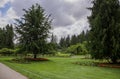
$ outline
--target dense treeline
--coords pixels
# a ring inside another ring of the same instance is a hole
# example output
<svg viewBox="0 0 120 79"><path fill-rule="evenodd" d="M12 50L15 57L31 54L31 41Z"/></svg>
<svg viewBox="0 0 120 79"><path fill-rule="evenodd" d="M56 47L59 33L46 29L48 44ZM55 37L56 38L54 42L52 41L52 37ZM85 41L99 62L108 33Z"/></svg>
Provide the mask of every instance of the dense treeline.
<svg viewBox="0 0 120 79"><path fill-rule="evenodd" d="M88 41L89 35L89 31L86 31L86 34L84 31L78 35L72 35L70 38L69 34L67 37L61 38L59 42L59 46L62 48L66 48L72 45L75 45L79 43L83 43L84 41Z"/></svg>
<svg viewBox="0 0 120 79"><path fill-rule="evenodd" d="M14 48L14 44L13 41L14 37L13 26L11 25L7 25L3 28L0 28L0 49L5 48Z"/></svg>
<svg viewBox="0 0 120 79"><path fill-rule="evenodd" d="M57 39L55 35L53 35L52 33L50 42L47 41L48 37L49 38L51 26L51 22L50 15L46 15L45 11L39 4L33 5L28 10L24 9L25 13L21 19L17 19L15 24L15 32L18 34L15 34L19 37L17 38L18 42L18 49L19 49L21 54L23 54L24 51L27 54L33 54L33 57L36 58L38 54L54 54L58 52L60 50L67 53L78 54L88 54L88 53L91 54L92 58L97 59L105 59L110 60L114 63L116 63L119 61L120 57L120 5L119 0L93 0L92 3L93 3L93 7L92 8L88 8L92 11L90 16L88 18L90 26L90 31L83 31L81 34L77 35L71 35L73 36L68 35L67 37L62 37L59 42L60 43L57 43ZM5 51L7 50L3 48L10 48L10 49L14 48L13 37L14 39L14 33L12 25L6 25L6 27L2 28L0 28L0 49L4 49L1 51ZM9 50L10 52L12 51L10 50Z"/></svg>

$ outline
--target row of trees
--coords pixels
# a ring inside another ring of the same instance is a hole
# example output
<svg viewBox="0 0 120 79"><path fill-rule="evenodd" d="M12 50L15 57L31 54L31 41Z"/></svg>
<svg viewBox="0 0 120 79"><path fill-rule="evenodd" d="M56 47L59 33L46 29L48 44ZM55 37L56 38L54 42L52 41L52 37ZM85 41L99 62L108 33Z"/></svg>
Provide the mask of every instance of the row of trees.
<svg viewBox="0 0 120 79"><path fill-rule="evenodd" d="M120 5L119 0L93 0L92 3L93 3L93 7L89 8L92 11L91 16L88 17L89 22L91 30L90 28L90 30L89 35L88 33L89 38L88 42L90 53L92 57L92 58L97 59L106 59L112 61L113 63L117 63L120 58ZM77 44L79 41L79 43L81 42L81 38L78 37L80 36L77 36L73 35L70 39L69 35L67 38L61 38L60 42L60 46L63 47L69 47L71 45ZM83 39L85 38L84 34L80 34L83 35L82 38Z"/></svg>
<svg viewBox="0 0 120 79"><path fill-rule="evenodd" d="M12 48L13 50L14 46L13 40L14 38L14 34L12 25L7 25L3 28L0 28L0 49L5 48Z"/></svg>
<svg viewBox="0 0 120 79"><path fill-rule="evenodd" d="M81 43L85 41L88 41L89 36L89 32L88 30L85 34L84 30L81 34L77 35L73 35L70 37L69 35L66 37L60 39L59 46L62 48L66 48L72 45L77 45L75 44Z"/></svg>
<svg viewBox="0 0 120 79"><path fill-rule="evenodd" d="M74 35L70 37L70 36L65 37L67 38L61 38L59 45L61 48L69 47L70 45L74 45L78 43L82 43L82 42L88 40L88 41L89 45L90 55L91 53L92 58L99 59L109 59L114 63L118 62L118 61L120 58L120 7L119 0L93 0L93 7L88 9L90 9L92 11L91 16L88 17L90 26L90 32L84 33L84 31L79 35L78 36ZM18 40L20 48L23 51L30 52L34 54L34 58L36 58L38 53L44 53L49 52L48 48L56 44L55 39L52 38L50 43L48 45L47 40L47 39L49 35L51 27L51 24L50 15L46 15L43 8L39 5L38 4L34 5L30 8L27 10L24 9L25 13L21 19L16 20L16 23L15 30L18 36ZM0 48L6 47L11 48L13 48L13 37L14 35L12 26L8 25L5 28L1 29L0 30ZM89 37L89 41L88 39L88 35ZM52 37L54 37L53 34Z"/></svg>

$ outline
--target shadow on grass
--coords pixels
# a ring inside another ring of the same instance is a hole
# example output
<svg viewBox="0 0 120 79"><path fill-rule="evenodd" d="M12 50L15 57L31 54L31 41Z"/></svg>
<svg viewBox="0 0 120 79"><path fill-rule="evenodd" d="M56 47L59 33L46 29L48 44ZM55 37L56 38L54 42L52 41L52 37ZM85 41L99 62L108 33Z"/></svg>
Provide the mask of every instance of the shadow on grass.
<svg viewBox="0 0 120 79"><path fill-rule="evenodd" d="M43 58L39 58L35 59L31 58L15 58L8 60L4 60L2 61L13 63L26 64L36 63L39 62L37 63L44 62L51 62L53 61Z"/></svg>
<svg viewBox="0 0 120 79"><path fill-rule="evenodd" d="M105 62L93 61L76 61L78 62L73 62L73 64L84 66L92 66L101 67L114 68L120 68L120 63L116 64Z"/></svg>

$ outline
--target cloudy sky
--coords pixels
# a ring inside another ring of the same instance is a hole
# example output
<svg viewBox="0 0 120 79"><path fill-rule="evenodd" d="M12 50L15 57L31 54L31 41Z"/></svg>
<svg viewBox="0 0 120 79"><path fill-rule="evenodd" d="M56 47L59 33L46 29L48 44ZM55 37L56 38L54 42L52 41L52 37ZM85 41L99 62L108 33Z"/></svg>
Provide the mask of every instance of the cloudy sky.
<svg viewBox="0 0 120 79"><path fill-rule="evenodd" d="M52 26L55 28L52 30L54 34L60 37L63 37L69 34L71 35L76 34L82 33L81 32L81 31L89 29L89 25L87 20L87 16L91 15L90 14L90 11L86 9L92 5L91 2L91 0L0 0L0 27L4 27L6 24L10 23L14 23L14 19L22 17L22 15L25 13L21 10L24 9L26 9L30 7L31 7L32 4L38 3L44 8L46 13L48 14L52 14L51 18L53 19Z"/></svg>

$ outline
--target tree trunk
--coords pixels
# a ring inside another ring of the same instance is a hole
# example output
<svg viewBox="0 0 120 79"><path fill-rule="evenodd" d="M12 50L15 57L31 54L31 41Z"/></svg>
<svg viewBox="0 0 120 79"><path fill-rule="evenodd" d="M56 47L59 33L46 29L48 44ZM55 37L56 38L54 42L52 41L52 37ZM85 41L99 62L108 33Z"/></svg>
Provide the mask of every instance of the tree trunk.
<svg viewBox="0 0 120 79"><path fill-rule="evenodd" d="M113 57L114 58L111 58L112 63L115 63L113 64L117 63L117 58Z"/></svg>
<svg viewBox="0 0 120 79"><path fill-rule="evenodd" d="M34 54L34 58L37 58L37 54Z"/></svg>

